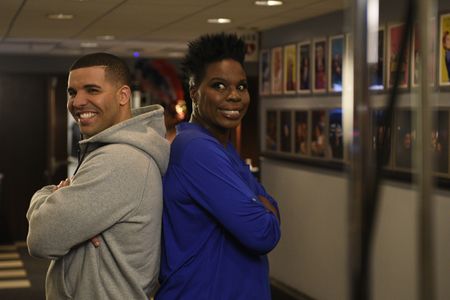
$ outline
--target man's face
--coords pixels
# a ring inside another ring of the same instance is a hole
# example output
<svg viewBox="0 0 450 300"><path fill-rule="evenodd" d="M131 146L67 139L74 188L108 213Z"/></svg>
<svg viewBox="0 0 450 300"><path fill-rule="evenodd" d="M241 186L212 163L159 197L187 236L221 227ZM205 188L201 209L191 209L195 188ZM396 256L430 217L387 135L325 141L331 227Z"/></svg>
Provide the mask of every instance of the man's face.
<svg viewBox="0 0 450 300"><path fill-rule="evenodd" d="M105 71L106 67L102 66L92 66L73 70L69 73L68 82L68 99L67 106L74 119L77 121L84 138L88 138L122 121L119 113L120 107L120 86L112 83L105 78Z"/></svg>

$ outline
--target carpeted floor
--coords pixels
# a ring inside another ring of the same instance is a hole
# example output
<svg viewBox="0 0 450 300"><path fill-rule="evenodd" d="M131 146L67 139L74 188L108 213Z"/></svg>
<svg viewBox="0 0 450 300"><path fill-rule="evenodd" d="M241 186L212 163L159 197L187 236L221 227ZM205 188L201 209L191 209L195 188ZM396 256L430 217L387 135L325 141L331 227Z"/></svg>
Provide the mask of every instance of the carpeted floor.
<svg viewBox="0 0 450 300"><path fill-rule="evenodd" d="M0 300L45 300L44 284L45 280L45 276L49 262L46 260L39 259L29 256L25 243L19 243L12 245L0 245ZM304 297L286 292L287 290L278 284L272 285L272 300L306 300L311 298Z"/></svg>
<svg viewBox="0 0 450 300"><path fill-rule="evenodd" d="M0 299L5 300L45 300L44 285L46 271L48 267L49 262L45 260L42 260L30 257L24 244L19 244L15 245L0 245Z"/></svg>

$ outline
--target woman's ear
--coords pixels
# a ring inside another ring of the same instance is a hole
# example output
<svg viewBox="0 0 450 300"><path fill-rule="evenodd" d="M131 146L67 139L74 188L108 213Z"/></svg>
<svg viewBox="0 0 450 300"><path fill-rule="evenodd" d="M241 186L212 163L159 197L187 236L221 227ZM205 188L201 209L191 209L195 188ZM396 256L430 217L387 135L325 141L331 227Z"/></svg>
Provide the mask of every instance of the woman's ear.
<svg viewBox="0 0 450 300"><path fill-rule="evenodd" d="M191 86L189 89L190 99L191 97L192 102L196 103L197 101L197 94L198 88L194 85L195 86Z"/></svg>

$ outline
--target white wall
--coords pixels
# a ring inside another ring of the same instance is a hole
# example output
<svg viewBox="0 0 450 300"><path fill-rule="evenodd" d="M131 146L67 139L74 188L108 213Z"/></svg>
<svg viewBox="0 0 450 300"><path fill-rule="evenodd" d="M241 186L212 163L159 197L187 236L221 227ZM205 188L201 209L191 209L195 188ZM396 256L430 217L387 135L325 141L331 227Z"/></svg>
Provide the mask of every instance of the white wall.
<svg viewBox="0 0 450 300"><path fill-rule="evenodd" d="M281 218L282 237L277 247L270 253L271 276L289 286L308 295L318 299L348 299L347 248L347 189L346 178L341 176L337 173L318 171L311 169L306 169L301 166L278 162L265 158L262 162L262 182L265 187L279 202Z"/></svg>
<svg viewBox="0 0 450 300"><path fill-rule="evenodd" d="M265 158L261 161L261 180L266 189L279 201L282 221L282 238L279 244L270 255L271 277L315 299L326 300L349 299L349 282L348 231L348 178L346 173L316 169L297 164ZM372 300L418 300L418 270L417 201L415 191L407 184L395 182L385 182L382 186L377 224L375 229L372 276ZM450 276L450 192L438 190L434 196L435 212L435 265L436 299L450 299L450 286L447 281Z"/></svg>

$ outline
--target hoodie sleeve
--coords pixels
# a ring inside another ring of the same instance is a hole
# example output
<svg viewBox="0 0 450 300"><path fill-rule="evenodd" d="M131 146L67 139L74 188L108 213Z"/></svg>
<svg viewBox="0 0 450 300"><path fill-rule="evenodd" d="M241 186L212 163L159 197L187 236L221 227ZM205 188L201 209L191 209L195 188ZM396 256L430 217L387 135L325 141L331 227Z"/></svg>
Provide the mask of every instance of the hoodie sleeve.
<svg viewBox="0 0 450 300"><path fill-rule="evenodd" d="M116 223L125 219L127 215L139 207L144 189L149 179L149 168L156 167L147 154L131 146L114 144L101 147L87 156L70 186L64 187L52 192L52 186L45 187L33 195L27 215L29 223L29 230L27 238L27 244L31 255L38 257L53 259L59 258L69 252L76 245L87 242L93 237L101 233Z"/></svg>
<svg viewBox="0 0 450 300"><path fill-rule="evenodd" d="M185 189L197 203L211 214L244 246L251 251L260 254L265 254L274 248L280 239L280 224L274 215L264 207L257 197L257 193L252 189L227 156L216 144L208 140L196 139L187 145L183 152L183 157L180 161L180 174L183 178L182 182Z"/></svg>

